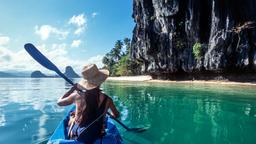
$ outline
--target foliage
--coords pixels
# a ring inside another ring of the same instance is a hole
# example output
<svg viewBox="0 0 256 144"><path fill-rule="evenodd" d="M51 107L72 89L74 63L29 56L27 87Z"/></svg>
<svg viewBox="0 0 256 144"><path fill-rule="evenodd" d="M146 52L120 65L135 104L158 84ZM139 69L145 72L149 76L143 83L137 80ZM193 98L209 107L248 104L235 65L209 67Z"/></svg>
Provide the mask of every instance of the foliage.
<svg viewBox="0 0 256 144"><path fill-rule="evenodd" d="M133 61L130 57L131 45L131 41L129 38L125 38L122 42L121 40L116 41L114 48L108 53L103 57L102 61L105 66L104 67L108 69L110 71L110 75L113 76L124 76L137 74L140 65L137 61ZM123 52L122 49L124 45L125 50Z"/></svg>
<svg viewBox="0 0 256 144"><path fill-rule="evenodd" d="M198 43L198 42L194 44L193 49L193 53L196 59L199 60L202 56L202 47L201 43Z"/></svg>
<svg viewBox="0 0 256 144"><path fill-rule="evenodd" d="M115 69L117 69L116 74L117 76L130 75L132 74L132 71L130 69L130 65L131 61L128 56L128 55L124 56L123 56L117 64L117 68Z"/></svg>
<svg viewBox="0 0 256 144"><path fill-rule="evenodd" d="M150 20L155 20L156 19L156 15L155 17L154 15L150 17Z"/></svg>
<svg viewBox="0 0 256 144"><path fill-rule="evenodd" d="M179 49L181 49L185 47L185 46L184 42L180 39L177 39L176 42L176 47Z"/></svg>

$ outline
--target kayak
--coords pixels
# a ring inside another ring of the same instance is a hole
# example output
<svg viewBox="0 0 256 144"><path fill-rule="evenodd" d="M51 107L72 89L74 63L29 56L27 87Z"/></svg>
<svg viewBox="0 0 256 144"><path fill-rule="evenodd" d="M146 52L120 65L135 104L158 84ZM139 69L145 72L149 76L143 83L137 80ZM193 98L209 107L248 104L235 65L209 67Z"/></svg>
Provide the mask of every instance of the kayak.
<svg viewBox="0 0 256 144"><path fill-rule="evenodd" d="M46 144L80 144L82 143L76 140L69 140L67 135L68 132L67 127L69 118L69 114L70 112L75 110L75 106L73 106L70 111L66 114L65 118L61 121L48 141L48 143ZM116 126L113 122L111 118L107 117L106 124L107 128L106 129L106 135L102 138L96 140L95 144L122 144L124 143L122 138Z"/></svg>

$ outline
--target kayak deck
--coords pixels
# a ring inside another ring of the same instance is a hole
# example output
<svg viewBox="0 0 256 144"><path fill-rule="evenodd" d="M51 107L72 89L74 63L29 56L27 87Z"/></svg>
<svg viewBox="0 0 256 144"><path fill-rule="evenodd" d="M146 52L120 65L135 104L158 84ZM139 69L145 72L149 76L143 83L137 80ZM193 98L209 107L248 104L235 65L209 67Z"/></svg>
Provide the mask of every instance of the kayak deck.
<svg viewBox="0 0 256 144"><path fill-rule="evenodd" d="M68 140L67 131L67 126L69 118L69 114L70 112L75 110L75 105L66 115L66 116L59 124L55 130L53 134L50 138L47 144L79 144L81 143L75 140ZM123 141L119 132L117 128L111 119L107 117L106 126L107 126L106 133L106 135L101 139L103 140L99 139L94 143L97 144L123 144Z"/></svg>

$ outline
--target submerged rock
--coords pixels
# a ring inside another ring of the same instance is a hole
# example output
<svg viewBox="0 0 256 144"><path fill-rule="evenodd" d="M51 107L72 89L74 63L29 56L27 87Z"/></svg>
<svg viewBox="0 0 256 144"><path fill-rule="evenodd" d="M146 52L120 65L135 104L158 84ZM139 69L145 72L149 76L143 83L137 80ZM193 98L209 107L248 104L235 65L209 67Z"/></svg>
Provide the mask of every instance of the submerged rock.
<svg viewBox="0 0 256 144"><path fill-rule="evenodd" d="M158 74L189 73L205 73L203 72L216 73L255 72L256 70L256 31L255 27L256 15L255 11L256 5L256 0L197 0L134 0L133 5L133 17L136 24L133 33L131 53L132 58L142 62L141 70L146 73ZM202 43L201 51L202 56L197 60L193 53L193 47L195 43Z"/></svg>

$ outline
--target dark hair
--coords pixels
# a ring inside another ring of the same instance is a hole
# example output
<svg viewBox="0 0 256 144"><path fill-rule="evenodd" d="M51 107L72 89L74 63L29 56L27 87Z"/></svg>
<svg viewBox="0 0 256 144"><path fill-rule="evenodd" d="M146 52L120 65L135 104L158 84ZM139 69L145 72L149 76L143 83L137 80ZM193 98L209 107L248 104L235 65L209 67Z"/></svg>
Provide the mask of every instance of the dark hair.
<svg viewBox="0 0 256 144"><path fill-rule="evenodd" d="M97 88L95 88L91 90L87 90L84 94L83 98L85 102L85 104L82 108L82 112L79 119L80 119L79 127L80 126L84 126L90 123L97 118L98 105L99 99L99 94L100 90L98 86Z"/></svg>

